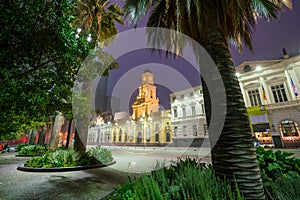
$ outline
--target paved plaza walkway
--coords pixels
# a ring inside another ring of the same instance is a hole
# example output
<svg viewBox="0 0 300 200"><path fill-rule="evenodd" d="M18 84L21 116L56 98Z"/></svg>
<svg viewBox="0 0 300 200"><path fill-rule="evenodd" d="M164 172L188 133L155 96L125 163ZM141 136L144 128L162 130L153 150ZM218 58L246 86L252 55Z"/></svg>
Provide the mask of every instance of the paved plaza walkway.
<svg viewBox="0 0 300 200"><path fill-rule="evenodd" d="M208 149L202 149L200 152L199 149L169 148L153 148L133 147L129 148L125 147L108 147L112 150L113 155L117 162L115 165L105 168L85 170L84 171L66 172L38 173L17 171L17 167L19 163L23 163L30 158L16 157L14 152L0 154L0 200L11 200L20 199L24 200L39 199L70 199L74 200L89 199L101 199L113 191L121 184L127 180L128 176L133 177L137 177L143 172L148 172L155 168L157 161L167 164L175 160L179 157L185 158L186 156L198 158L202 158L202 162L210 162L210 155ZM295 149L286 151L296 151L296 157L300 158L300 149Z"/></svg>

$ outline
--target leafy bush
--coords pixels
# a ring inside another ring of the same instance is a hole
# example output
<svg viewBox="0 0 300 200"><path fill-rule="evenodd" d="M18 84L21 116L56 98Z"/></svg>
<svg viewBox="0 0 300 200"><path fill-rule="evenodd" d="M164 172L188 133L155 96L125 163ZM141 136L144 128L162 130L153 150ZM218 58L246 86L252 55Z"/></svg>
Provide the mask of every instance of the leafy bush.
<svg viewBox="0 0 300 200"><path fill-rule="evenodd" d="M92 148L88 150L88 155L95 158L102 163L104 163L112 161L113 159L111 151L107 150L109 149L104 148L99 145L99 146L95 147L97 148Z"/></svg>
<svg viewBox="0 0 300 200"><path fill-rule="evenodd" d="M20 150L18 145L18 147L19 151L18 149L18 154L21 155L36 155L45 154L48 149L47 146L37 145L21 145Z"/></svg>
<svg viewBox="0 0 300 200"><path fill-rule="evenodd" d="M100 147L94 148L94 149L83 154L72 149L68 149L66 150L62 149L58 149L55 151L49 151L42 156L40 157L35 157L29 161L25 162L24 166L28 167L45 168L66 167L82 166L87 165L94 165L114 160L113 159L111 153L111 152L104 148L99 146ZM98 160L98 158L102 158L102 161ZM97 157L92 156L95 154ZM101 155L102 152L105 155Z"/></svg>
<svg viewBox="0 0 300 200"><path fill-rule="evenodd" d="M27 146L29 145L26 143L21 143L16 146L19 151L20 149L21 151L22 147Z"/></svg>
<svg viewBox="0 0 300 200"><path fill-rule="evenodd" d="M168 199L180 200L191 199L203 199L208 200L212 199L225 200L229 199L234 200L243 199L237 187L236 189L237 193L232 191L230 185L215 176L210 166L187 158L189 159L181 160L177 163L172 164L171 166L158 169L133 181L130 179L123 185L118 188L111 199L161 199L161 200Z"/></svg>
<svg viewBox="0 0 300 200"><path fill-rule="evenodd" d="M300 159L293 157L291 157L294 153L284 151L276 150L267 150L262 147L257 147L256 149L257 157L262 176L264 184L269 184L270 182L275 180L279 178L290 177L295 177L299 175L300 175Z"/></svg>

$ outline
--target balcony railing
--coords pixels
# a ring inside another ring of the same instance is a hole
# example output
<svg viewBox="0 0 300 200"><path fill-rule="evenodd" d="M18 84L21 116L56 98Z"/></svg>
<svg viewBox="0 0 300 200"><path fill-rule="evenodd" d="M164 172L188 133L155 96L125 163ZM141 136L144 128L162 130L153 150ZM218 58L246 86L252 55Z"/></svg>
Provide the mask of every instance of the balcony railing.
<svg viewBox="0 0 300 200"><path fill-rule="evenodd" d="M283 102L268 104L266 106L267 109L274 109L282 107L297 106L297 105L300 106L300 100L298 99L296 100L295 100Z"/></svg>

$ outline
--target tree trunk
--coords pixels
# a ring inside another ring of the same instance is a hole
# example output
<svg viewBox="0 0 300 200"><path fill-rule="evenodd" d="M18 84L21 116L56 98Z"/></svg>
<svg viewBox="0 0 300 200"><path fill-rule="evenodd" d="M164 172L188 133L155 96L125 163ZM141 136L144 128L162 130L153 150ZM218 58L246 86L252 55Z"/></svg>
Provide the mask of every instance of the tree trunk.
<svg viewBox="0 0 300 200"><path fill-rule="evenodd" d="M240 191L241 191L246 199L252 199L254 200L265 199L263 186L261 176L253 143L247 113L237 78L230 52L228 42L222 34L217 23L217 13L212 10L209 15L211 24L207 28L209 34L207 38L207 42L204 46L216 64L221 75L225 88L227 104L227 108L224 126L220 136L216 138L214 133L209 132L211 140L216 142L211 151L213 168L217 176L226 178L231 181L232 186L234 186L234 180L236 181ZM218 126L218 122L214 122L210 121L211 113L211 107L210 94L213 98L218 96L218 91L212 91L208 92L207 84L202 79L205 106L207 118L207 124L210 126Z"/></svg>
<svg viewBox="0 0 300 200"><path fill-rule="evenodd" d="M75 136L74 149L83 153L86 151L86 147L88 134L88 130L90 122L92 118L92 109L91 111L92 105L91 107L92 101L92 90L93 82L90 80L85 80L87 81L83 82L81 94L82 99L85 99L85 101L81 101L81 103L85 103L85 105L82 105L86 107L85 112L83 111L79 111L79 113L75 114L76 124L75 132Z"/></svg>
<svg viewBox="0 0 300 200"><path fill-rule="evenodd" d="M74 147L75 151L82 152L83 154L86 150L86 141L83 141L83 139L80 133L76 128L75 130L75 138Z"/></svg>
<svg viewBox="0 0 300 200"><path fill-rule="evenodd" d="M43 127L40 127L40 131L38 140L38 144L41 145L45 145L46 129L45 131L46 127L45 126L41 126Z"/></svg>
<svg viewBox="0 0 300 200"><path fill-rule="evenodd" d="M29 145L35 145L36 143L36 138L37 130L30 130L30 136L29 141Z"/></svg>
<svg viewBox="0 0 300 200"><path fill-rule="evenodd" d="M61 130L61 128L64 123L64 118L62 114L60 113L58 113L55 118L52 130L50 142L49 148L53 150L55 150L56 149L58 145L59 133Z"/></svg>
<svg viewBox="0 0 300 200"><path fill-rule="evenodd" d="M67 150L69 148L70 140L72 129L72 125L73 119L71 119L69 120L68 131L66 145Z"/></svg>

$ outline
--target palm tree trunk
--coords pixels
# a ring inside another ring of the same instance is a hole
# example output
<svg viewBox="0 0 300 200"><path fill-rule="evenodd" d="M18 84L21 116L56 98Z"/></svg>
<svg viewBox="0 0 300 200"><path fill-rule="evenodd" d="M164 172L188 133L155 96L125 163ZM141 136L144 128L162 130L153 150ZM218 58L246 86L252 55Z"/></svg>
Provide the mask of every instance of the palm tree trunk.
<svg viewBox="0 0 300 200"><path fill-rule="evenodd" d="M227 108L224 126L221 134L219 138L215 138L215 133L209 133L212 140L217 140L215 145L212 148L212 162L214 170L217 176L226 178L231 181L231 182L234 187L233 179L237 182L239 189L243 194L246 199L251 199L256 200L261 199L265 199L262 181L260 171L257 160L255 150L253 146L252 138L247 113L237 78L235 75L235 71L229 48L228 42L222 34L216 21L217 12L210 11L209 15L211 24L207 28L209 34L207 38L207 42L204 46L216 64L223 80L225 88L227 104ZM212 126L217 125L218 122L210 122L211 112L211 107L209 94L207 86L204 80L202 80L207 119L207 124ZM218 96L218 91L210 91L210 95L215 97Z"/></svg>

